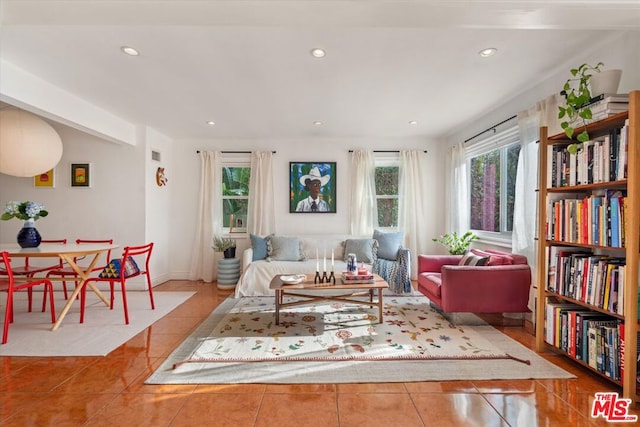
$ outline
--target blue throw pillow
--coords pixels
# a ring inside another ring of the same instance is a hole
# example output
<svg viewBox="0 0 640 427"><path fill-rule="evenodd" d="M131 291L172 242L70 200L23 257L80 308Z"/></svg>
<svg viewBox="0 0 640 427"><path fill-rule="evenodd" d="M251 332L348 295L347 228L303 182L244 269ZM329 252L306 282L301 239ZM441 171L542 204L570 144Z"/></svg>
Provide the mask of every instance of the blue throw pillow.
<svg viewBox="0 0 640 427"><path fill-rule="evenodd" d="M268 236L264 238L250 233L251 244L253 252L252 261L263 260L267 258L267 240Z"/></svg>
<svg viewBox="0 0 640 427"><path fill-rule="evenodd" d="M373 237L378 242L377 255L378 258L395 261L397 258L398 252L403 243L404 233L402 232L398 232L386 233L378 230L374 230Z"/></svg>

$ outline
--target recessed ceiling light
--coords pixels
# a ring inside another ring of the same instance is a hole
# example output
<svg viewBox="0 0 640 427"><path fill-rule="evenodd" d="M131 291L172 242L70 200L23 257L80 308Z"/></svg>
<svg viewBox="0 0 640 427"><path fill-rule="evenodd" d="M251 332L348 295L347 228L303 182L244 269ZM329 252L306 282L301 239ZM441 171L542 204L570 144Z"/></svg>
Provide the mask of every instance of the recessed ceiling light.
<svg viewBox="0 0 640 427"><path fill-rule="evenodd" d="M214 126L215 124L215 122L211 120L207 121L206 124L210 126Z"/></svg>
<svg viewBox="0 0 640 427"><path fill-rule="evenodd" d="M138 56L139 54L139 53L135 48L127 46L123 46L120 48L123 53L124 53L131 56Z"/></svg>
<svg viewBox="0 0 640 427"><path fill-rule="evenodd" d="M313 123L314 125L319 126L323 124L323 122L321 121L314 121Z"/></svg>
<svg viewBox="0 0 640 427"><path fill-rule="evenodd" d="M413 120L412 120L408 122L410 125L416 125L417 123L417 121Z"/></svg>
<svg viewBox="0 0 640 427"><path fill-rule="evenodd" d="M320 48L315 48L310 51L311 55L316 58L323 58L326 54L325 50L324 50Z"/></svg>
<svg viewBox="0 0 640 427"><path fill-rule="evenodd" d="M495 48L487 48L480 51L479 54L482 57L489 57L493 55L497 52L497 49Z"/></svg>

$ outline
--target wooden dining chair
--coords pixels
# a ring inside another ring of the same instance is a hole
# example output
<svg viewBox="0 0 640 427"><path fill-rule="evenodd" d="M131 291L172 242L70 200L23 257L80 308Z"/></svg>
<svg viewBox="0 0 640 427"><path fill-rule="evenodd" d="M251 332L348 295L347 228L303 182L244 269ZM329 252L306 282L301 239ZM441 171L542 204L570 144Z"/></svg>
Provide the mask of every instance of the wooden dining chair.
<svg viewBox="0 0 640 427"><path fill-rule="evenodd" d="M108 282L110 286L110 309L114 308L114 288L116 283L120 284L122 294L125 323L129 325L128 309L126 295L126 281L137 276L145 275L150 299L151 309L155 309L152 287L152 283L149 270L149 265L154 243L152 242L145 245L137 246L129 246L125 247L121 258L110 261L106 268L102 270L99 276L89 278L83 287L80 294L81 296L80 323L84 323L84 317L87 285L91 282Z"/></svg>
<svg viewBox="0 0 640 427"><path fill-rule="evenodd" d="M70 267L65 267L61 264L60 267L49 271L46 276L48 278L57 276L63 279L62 282L63 291L65 300L68 299L68 292L65 278L66 279L75 281L75 287L78 283L78 275L76 271ZM76 239L76 244L113 244L113 239ZM101 259L91 271L100 271L103 269L110 258L111 254L111 250L106 252L106 256L103 263ZM74 262L78 265L79 258L74 258ZM80 267L84 270L88 266L83 266L80 263ZM43 299L43 307L45 303Z"/></svg>
<svg viewBox="0 0 640 427"><path fill-rule="evenodd" d="M22 277L31 278L38 273L44 273L50 270L61 268L63 267L63 263L61 259L55 264L44 266L32 265L30 261L30 257L24 257L23 265L11 267L14 277ZM62 244L66 244L68 239L42 239L41 244L53 243ZM28 311L32 312L32 289L28 288ZM6 276L7 274L5 269L0 268L0 275ZM44 312L45 309L46 295L43 301L42 311Z"/></svg>
<svg viewBox="0 0 640 427"><path fill-rule="evenodd" d="M6 344L8 337L9 324L14 322L13 309L13 295L16 291L25 290L31 291L36 286L44 285L45 290L45 294L49 296L52 323L55 323L55 309L53 295L53 289L52 282L47 279L33 279L23 275L23 281L14 276L11 265L11 261L8 252L4 251L0 253L0 264L4 265L4 271L7 273L2 277L0 277L0 292L7 292L7 298L5 310L2 344Z"/></svg>

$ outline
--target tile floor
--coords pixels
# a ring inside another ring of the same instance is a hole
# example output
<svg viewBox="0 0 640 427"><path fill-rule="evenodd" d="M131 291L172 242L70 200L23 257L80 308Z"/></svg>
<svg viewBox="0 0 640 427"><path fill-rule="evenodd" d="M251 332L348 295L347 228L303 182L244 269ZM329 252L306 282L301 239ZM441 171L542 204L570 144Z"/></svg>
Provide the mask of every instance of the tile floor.
<svg viewBox="0 0 640 427"><path fill-rule="evenodd" d="M617 391L615 387L562 357L551 353L544 356L577 376L576 380L465 381L400 383L292 385L143 385L144 381L162 361L230 292L217 290L215 285L199 282L171 281L154 288L156 292L193 289L198 294L106 357L74 357L42 358L0 357L0 426L7 426L209 426L403 426L582 426L613 425L602 419L590 419L590 406L595 391ZM523 327L499 327L513 338L531 348L535 340ZM631 414L640 413L636 407Z"/></svg>

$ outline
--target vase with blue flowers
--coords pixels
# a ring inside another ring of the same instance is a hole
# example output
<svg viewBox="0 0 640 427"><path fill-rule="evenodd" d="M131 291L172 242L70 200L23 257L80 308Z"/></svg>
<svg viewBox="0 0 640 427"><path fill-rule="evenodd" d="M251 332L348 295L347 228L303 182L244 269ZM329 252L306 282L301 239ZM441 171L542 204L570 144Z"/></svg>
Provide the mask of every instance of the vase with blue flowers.
<svg viewBox="0 0 640 427"><path fill-rule="evenodd" d="M42 217L46 217L48 213L43 204L29 201L22 202L10 201L5 206L4 212L0 217L1 220L9 220L13 218L21 219L25 221L23 228L19 232L17 236L17 243L23 248L31 248L38 247L41 242L41 237L35 226L35 221Z"/></svg>

